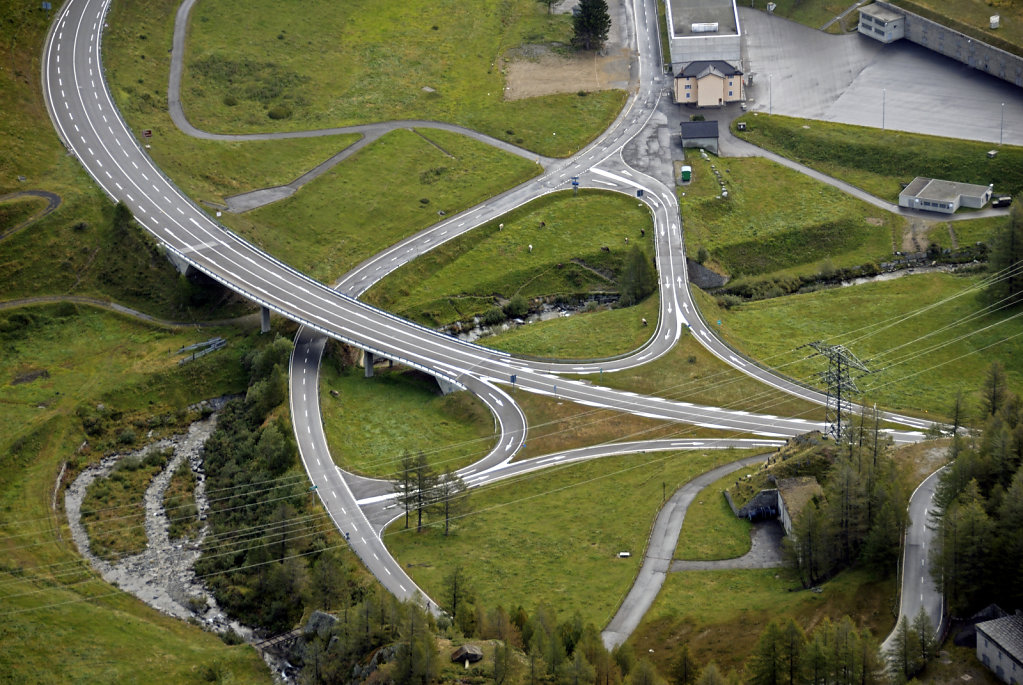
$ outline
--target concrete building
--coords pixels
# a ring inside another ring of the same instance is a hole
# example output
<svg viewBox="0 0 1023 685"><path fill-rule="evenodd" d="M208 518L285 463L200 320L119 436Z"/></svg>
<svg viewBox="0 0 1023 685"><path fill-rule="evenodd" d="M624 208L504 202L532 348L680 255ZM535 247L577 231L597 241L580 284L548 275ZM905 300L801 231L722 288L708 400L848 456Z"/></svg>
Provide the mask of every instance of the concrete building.
<svg viewBox="0 0 1023 685"><path fill-rule="evenodd" d="M877 0L872 4L859 8L860 16L858 32L881 42L890 43L901 37L950 58L1019 86L1023 87L1023 57L1001 49L928 18L881 0Z"/></svg>
<svg viewBox="0 0 1023 685"><path fill-rule="evenodd" d="M976 624L977 640L976 653L979 660L1002 681L1011 685L1020 685L1023 681L1023 615L1018 614Z"/></svg>
<svg viewBox="0 0 1023 685"><path fill-rule="evenodd" d="M680 123L682 144L683 148L701 148L717 154L719 138L718 121L690 121Z"/></svg>
<svg viewBox="0 0 1023 685"><path fill-rule="evenodd" d="M672 74L680 74L690 63L724 61L735 67L741 66L741 36L738 15L734 0L667 0L666 13Z"/></svg>
<svg viewBox="0 0 1023 685"><path fill-rule="evenodd" d="M860 9L860 17L858 27L858 32L884 43L890 43L905 37L905 15L876 4L872 4Z"/></svg>
<svg viewBox="0 0 1023 685"><path fill-rule="evenodd" d="M991 199L992 191L991 186L963 183L920 177L916 177L899 195L899 207L953 214L960 206L980 209Z"/></svg>
<svg viewBox="0 0 1023 685"><path fill-rule="evenodd" d="M701 60L688 63L680 72L677 72L674 81L674 100L680 104L692 104L700 107L719 106L729 102L741 101L743 97L743 89L742 72L730 63L722 60L709 61Z"/></svg>

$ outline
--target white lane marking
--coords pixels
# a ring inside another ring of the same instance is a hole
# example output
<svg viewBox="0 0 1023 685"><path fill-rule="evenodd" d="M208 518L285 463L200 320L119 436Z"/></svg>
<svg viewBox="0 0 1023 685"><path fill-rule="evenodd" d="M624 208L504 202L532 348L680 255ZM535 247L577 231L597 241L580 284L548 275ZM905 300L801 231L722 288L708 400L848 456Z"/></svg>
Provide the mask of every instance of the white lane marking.
<svg viewBox="0 0 1023 685"><path fill-rule="evenodd" d="M322 466L321 460L318 458L316 458L316 462L318 466Z"/></svg>
<svg viewBox="0 0 1023 685"><path fill-rule="evenodd" d="M331 493L334 498L337 498L337 494L335 490L334 492L332 489Z"/></svg>
<svg viewBox="0 0 1023 685"><path fill-rule="evenodd" d="M391 571L386 567L384 567L384 569L387 573L388 575L392 575Z"/></svg>
<svg viewBox="0 0 1023 685"><path fill-rule="evenodd" d="M379 558L378 556L374 551L373 555L374 559L378 560L379 562Z"/></svg>
<svg viewBox="0 0 1023 685"><path fill-rule="evenodd" d="M403 592L407 592L407 590L403 585L399 584L399 586Z"/></svg>

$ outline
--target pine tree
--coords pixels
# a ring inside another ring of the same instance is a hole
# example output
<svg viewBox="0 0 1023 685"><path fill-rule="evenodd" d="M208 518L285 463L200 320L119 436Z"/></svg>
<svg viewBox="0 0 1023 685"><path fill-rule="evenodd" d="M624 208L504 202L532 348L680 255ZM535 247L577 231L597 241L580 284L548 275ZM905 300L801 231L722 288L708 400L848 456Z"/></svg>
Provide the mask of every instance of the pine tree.
<svg viewBox="0 0 1023 685"><path fill-rule="evenodd" d="M1006 222L1001 229L997 231L991 242L991 246L989 262L991 271L998 276L988 287L987 294L994 301L1005 305L1009 304L1016 305L1023 303L1023 209L1020 203L1015 203Z"/></svg>
<svg viewBox="0 0 1023 685"><path fill-rule="evenodd" d="M580 0L577 14L573 17L574 36L573 40L576 46L588 50L602 48L608 36L611 24L611 20L606 0Z"/></svg>
<svg viewBox="0 0 1023 685"><path fill-rule="evenodd" d="M652 262L638 246L634 246L627 254L619 284L620 296L620 305L625 306L630 306L639 302L655 290L657 286L657 278Z"/></svg>
<svg viewBox="0 0 1023 685"><path fill-rule="evenodd" d="M696 663L691 656L688 644L683 644L676 658L671 662L669 678L672 685L694 685L697 681L699 677L699 669Z"/></svg>

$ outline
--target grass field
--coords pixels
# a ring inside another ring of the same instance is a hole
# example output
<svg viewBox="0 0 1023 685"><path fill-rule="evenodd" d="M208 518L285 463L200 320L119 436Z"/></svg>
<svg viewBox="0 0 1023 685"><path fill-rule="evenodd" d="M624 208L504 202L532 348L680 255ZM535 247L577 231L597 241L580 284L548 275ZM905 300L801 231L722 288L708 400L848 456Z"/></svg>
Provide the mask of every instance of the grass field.
<svg viewBox="0 0 1023 685"><path fill-rule="evenodd" d="M891 202L897 202L900 185L920 176L987 185L994 182L996 193L1018 194L1023 187L1023 147L1002 145L995 159L988 159L985 153L993 147L991 143L944 138L894 131L881 131L866 127L777 116L757 116L749 113L735 121L746 121L747 129L744 133L732 127L735 134L753 143L852 184Z"/></svg>
<svg viewBox="0 0 1023 685"><path fill-rule="evenodd" d="M5 386L0 417L0 558L0 601L4 622L0 671L15 681L52 682L119 681L198 682L214 671L245 682L269 681L265 667L249 647L227 647L215 636L151 610L103 582L84 567L70 540L62 513L51 510L51 499L61 463L69 462L69 479L81 466L119 444L124 430L160 435L179 429L188 403L244 388L246 381L239 359L253 344L253 338L231 330L214 331L170 330L138 324L119 316L87 308L59 305L9 311L0 314L0 337L6 354L0 357L0 376ZM179 368L176 349L219 333L230 340L226 349Z"/></svg>
<svg viewBox="0 0 1023 685"><path fill-rule="evenodd" d="M690 186L681 188L685 194L680 200L682 214L685 218L687 253L695 259L702 246L710 253L709 265L733 276L756 276L784 271L788 274L816 273L825 261L838 268L883 260L893 255L893 234L900 237L904 221L804 175L762 158L712 160L727 186L728 198L719 198L720 189L710 163L693 154L687 162L693 166L694 179Z"/></svg>
<svg viewBox="0 0 1023 685"><path fill-rule="evenodd" d="M649 210L624 194L587 190L576 195L567 192L544 196L435 249L395 272L367 293L366 301L434 327L481 315L502 300L518 295L527 298L559 296L571 299L617 291L616 274L621 269L629 246L639 245L653 255L653 230L644 239L641 233L652 226Z"/></svg>
<svg viewBox="0 0 1023 685"><path fill-rule="evenodd" d="M515 354L548 359L587 359L604 358L627 353L638 348L650 338L659 315L660 297L654 294L633 307L574 313L568 317L533 323L477 341L483 345ZM641 323L644 318L649 322L646 327Z"/></svg>
<svg viewBox="0 0 1023 685"><path fill-rule="evenodd" d="M735 481L735 474L729 474L702 490L687 510L675 554L675 559L694 560L712 560L736 558L745 554L750 550L752 525L748 520L736 518L722 493L729 486Z"/></svg>
<svg viewBox="0 0 1023 685"><path fill-rule="evenodd" d="M603 378L588 377L593 382L620 389L682 401L783 416L800 417L810 420L823 420L823 408L768 387L724 364L711 354L691 336L687 335L667 354L643 366L614 373L603 374ZM701 303L708 320L714 321L712 311L706 308L713 303ZM762 335L771 336L770 332L764 330Z"/></svg>
<svg viewBox="0 0 1023 685"><path fill-rule="evenodd" d="M198 5L191 16L182 100L189 118L200 128L228 132L313 129L397 119L425 119L449 121L501 138L548 156L566 156L581 147L611 123L625 100L621 91L560 95L505 102L502 57L508 50L527 44L567 43L572 34L569 15L547 15L545 7L531 0L479 0L472 2L412 0L395 6L361 0L340 6L327 0L314 0L299 11L271 0L233 1Z"/></svg>
<svg viewBox="0 0 1023 685"><path fill-rule="evenodd" d="M223 215L225 223L287 263L323 281L333 281L366 258L409 235L442 219L438 211L450 214L469 207L536 174L540 169L533 163L459 135L443 131L425 129L416 131L400 130L389 134L316 180L294 196L243 215Z"/></svg>
<svg viewBox="0 0 1023 685"><path fill-rule="evenodd" d="M841 0L774 0L776 5L774 14L784 17L816 29L824 25L825 23L848 9L849 4ZM859 13L854 11L845 20L847 27L854 29L858 20ZM764 10L767 0L754 0L754 5L757 9ZM829 33L840 33L842 28L838 22L829 29Z"/></svg>
<svg viewBox="0 0 1023 685"><path fill-rule="evenodd" d="M807 632L827 617L835 621L846 615L852 616L858 627L867 627L879 641L894 625L894 603L897 590L893 579L881 581L859 571L845 571L822 586L820 594L803 590L797 578L787 569L692 571L669 573L661 592L630 641L637 654L648 654L663 673L667 672L668 663L683 643L688 644L698 663L706 664L713 660L725 671L739 667L753 652L759 635L769 621L792 616Z"/></svg>
<svg viewBox="0 0 1023 685"><path fill-rule="evenodd" d="M436 471L460 468L486 455L494 445L494 418L479 400L465 391L442 396L433 377L409 370L377 371L372 379L364 379L362 369L351 369L343 374L330 362L322 365L319 388L324 426L335 462L344 469L371 476L385 478L394 477L403 454L423 450ZM339 397L332 396L330 391L338 391Z"/></svg>
<svg viewBox="0 0 1023 685"><path fill-rule="evenodd" d="M528 610L545 601L567 617L578 611L584 620L602 629L633 582L655 514L662 504L662 483L671 491L709 468L741 458L745 453L728 451L703 454L662 452L601 459L567 467L544 470L472 493L472 513L457 521L452 536L443 536L443 521L419 534L404 530L400 520L387 529L384 541L418 584L437 600L443 595L444 578L460 563L479 601L489 608L500 604L509 609L520 604ZM616 553L625 550L633 552L630 559L617 559Z"/></svg>
<svg viewBox="0 0 1023 685"><path fill-rule="evenodd" d="M289 183L359 138L356 134L285 140L232 142L199 140L181 133L170 119L167 108L167 86L174 12L180 4L171 0L151 0L144 3L113 2L104 34L104 63L110 89L125 119L142 141L141 130L146 129L153 131L153 137L144 141L152 147L147 151L165 172L195 200L221 203L224 197L261 188Z"/></svg>
<svg viewBox="0 0 1023 685"><path fill-rule="evenodd" d="M1007 370L1010 388L1023 388L1023 371L1018 362L1023 351L1023 326L1019 311L986 312L987 302L975 291L981 277L933 273L907 276L895 280L747 303L727 311L719 309L709 296L698 297L702 315L709 321L722 320L721 334L731 345L795 378L806 380L824 368L821 360L805 361L805 351L795 348L814 339L844 345L876 371L859 382L863 401L877 402L879 406L924 415L943 416L951 409L951 399L960 388L967 395L978 389L991 362L999 359Z"/></svg>

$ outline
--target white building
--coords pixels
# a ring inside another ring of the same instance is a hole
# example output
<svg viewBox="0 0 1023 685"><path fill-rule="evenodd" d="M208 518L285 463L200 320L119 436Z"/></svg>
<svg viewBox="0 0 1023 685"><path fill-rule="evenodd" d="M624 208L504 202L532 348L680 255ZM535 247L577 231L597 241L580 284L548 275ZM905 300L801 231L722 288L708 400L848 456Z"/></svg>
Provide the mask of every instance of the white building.
<svg viewBox="0 0 1023 685"><path fill-rule="evenodd" d="M947 181L922 177L916 177L899 195L899 207L953 214L960 206L972 208L981 208L990 201L993 187L980 185Z"/></svg>
<svg viewBox="0 0 1023 685"><path fill-rule="evenodd" d="M1002 681L1011 685L1020 685L1023 681L1023 615L1018 614L976 624L977 638L976 652L978 659Z"/></svg>
<svg viewBox="0 0 1023 685"><path fill-rule="evenodd" d="M904 37L906 20L905 15L875 4L859 8L860 16L858 27L858 32L884 43L891 43Z"/></svg>

